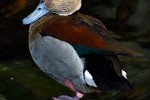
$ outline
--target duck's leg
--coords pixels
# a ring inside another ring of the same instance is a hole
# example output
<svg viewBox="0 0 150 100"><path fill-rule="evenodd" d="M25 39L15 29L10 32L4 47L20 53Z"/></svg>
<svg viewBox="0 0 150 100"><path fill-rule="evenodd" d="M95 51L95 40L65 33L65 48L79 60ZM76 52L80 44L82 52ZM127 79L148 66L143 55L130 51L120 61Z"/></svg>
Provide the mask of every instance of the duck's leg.
<svg viewBox="0 0 150 100"><path fill-rule="evenodd" d="M65 82L66 86L72 90L73 91L77 93L76 94L76 96L72 97L66 95L62 95L56 98L54 96L53 100L78 100L84 96L85 95L79 92L76 92L77 91L76 90L73 85L69 80L66 80Z"/></svg>
<svg viewBox="0 0 150 100"><path fill-rule="evenodd" d="M76 90L73 85L69 80L66 80L65 83L68 88L75 92Z"/></svg>

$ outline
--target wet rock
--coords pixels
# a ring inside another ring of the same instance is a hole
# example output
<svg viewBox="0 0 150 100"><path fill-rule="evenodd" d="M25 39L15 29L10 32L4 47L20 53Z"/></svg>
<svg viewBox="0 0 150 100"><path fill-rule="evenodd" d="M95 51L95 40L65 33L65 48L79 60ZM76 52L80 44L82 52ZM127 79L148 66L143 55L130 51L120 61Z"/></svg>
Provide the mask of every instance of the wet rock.
<svg viewBox="0 0 150 100"><path fill-rule="evenodd" d="M0 100L6 100L8 99L4 98L0 93Z"/></svg>

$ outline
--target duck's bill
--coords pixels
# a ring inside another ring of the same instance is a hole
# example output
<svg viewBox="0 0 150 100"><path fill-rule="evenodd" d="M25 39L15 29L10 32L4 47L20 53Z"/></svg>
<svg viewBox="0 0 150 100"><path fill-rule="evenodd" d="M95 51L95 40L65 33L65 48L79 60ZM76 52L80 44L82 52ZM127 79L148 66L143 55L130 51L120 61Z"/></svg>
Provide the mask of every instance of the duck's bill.
<svg viewBox="0 0 150 100"><path fill-rule="evenodd" d="M30 24L34 22L40 18L50 12L49 11L47 8L46 8L44 3L40 3L37 7L32 13L22 20L23 24L25 25Z"/></svg>

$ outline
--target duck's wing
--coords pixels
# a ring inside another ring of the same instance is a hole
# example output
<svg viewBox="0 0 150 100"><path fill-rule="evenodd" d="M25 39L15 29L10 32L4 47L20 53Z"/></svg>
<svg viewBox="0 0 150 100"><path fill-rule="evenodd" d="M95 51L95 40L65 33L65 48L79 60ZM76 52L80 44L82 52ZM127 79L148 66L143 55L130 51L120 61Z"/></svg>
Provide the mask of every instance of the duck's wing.
<svg viewBox="0 0 150 100"><path fill-rule="evenodd" d="M103 23L99 20L95 18L85 15L79 14L75 14L75 15L63 17L61 15L61 17L56 15L52 16L53 15L48 15L51 17L47 17L48 19L41 25L42 29L40 29L42 35L51 35L51 36L56 38L67 42L71 44L76 48L81 49L84 47L84 48L88 49L84 51L95 52L97 52L103 54L104 52L116 54L131 56L141 56L143 55L127 47L112 39L110 35L107 33L109 33Z"/></svg>
<svg viewBox="0 0 150 100"><path fill-rule="evenodd" d="M110 36L108 31L103 23L99 20L93 17L86 15L78 14L79 18L81 18L81 20L87 24L89 28L90 28L94 31L98 33L105 41L105 45L104 49L106 50L115 52L117 54L131 56L135 57L138 56L143 56L142 54L134 50L129 48L115 40L110 37L112 36Z"/></svg>

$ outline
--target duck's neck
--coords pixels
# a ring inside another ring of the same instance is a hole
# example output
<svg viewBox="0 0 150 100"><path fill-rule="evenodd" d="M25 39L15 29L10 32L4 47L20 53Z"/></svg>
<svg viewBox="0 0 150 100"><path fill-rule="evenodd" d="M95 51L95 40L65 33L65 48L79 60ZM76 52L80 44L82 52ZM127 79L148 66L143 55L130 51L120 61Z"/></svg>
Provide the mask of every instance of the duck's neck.
<svg viewBox="0 0 150 100"><path fill-rule="evenodd" d="M48 20L53 17L50 17L50 15L47 15L43 17L38 20L30 25L29 32L29 48L31 48L33 43L34 43L35 40L41 37L41 33L40 35L41 31L42 27L43 29L43 24Z"/></svg>

